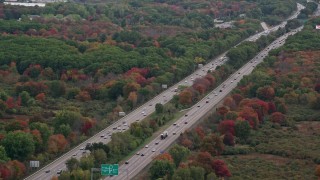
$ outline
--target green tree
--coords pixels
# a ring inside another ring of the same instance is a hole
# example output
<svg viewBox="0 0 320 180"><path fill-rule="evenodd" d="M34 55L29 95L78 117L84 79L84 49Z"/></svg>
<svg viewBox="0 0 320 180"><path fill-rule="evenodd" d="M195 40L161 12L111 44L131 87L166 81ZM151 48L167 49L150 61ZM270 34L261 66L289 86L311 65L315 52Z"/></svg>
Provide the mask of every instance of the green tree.
<svg viewBox="0 0 320 180"><path fill-rule="evenodd" d="M174 172L174 165L167 160L157 160L152 163L152 164L149 171L151 179L156 179L164 177L168 177L168 178L172 176Z"/></svg>
<svg viewBox="0 0 320 180"><path fill-rule="evenodd" d="M62 134L66 137L68 137L72 130L71 129L69 124L62 124L57 128L55 130L55 134Z"/></svg>
<svg viewBox="0 0 320 180"><path fill-rule="evenodd" d="M172 178L174 180L192 180L191 175L190 169L188 168L180 168L176 170Z"/></svg>
<svg viewBox="0 0 320 180"><path fill-rule="evenodd" d="M62 124L68 125L74 130L76 130L80 128L82 122L81 121L81 115L80 113L71 111L64 110L59 112L58 112L55 118L54 119L55 124L55 128L59 128Z"/></svg>
<svg viewBox="0 0 320 180"><path fill-rule="evenodd" d="M94 157L91 155L87 156L85 156L81 157L80 161L80 165L81 169L85 170L89 170L94 167Z"/></svg>
<svg viewBox="0 0 320 180"><path fill-rule="evenodd" d="M156 114L160 114L163 113L164 109L164 107L161 103L157 103L155 106Z"/></svg>
<svg viewBox="0 0 320 180"><path fill-rule="evenodd" d="M86 180L90 179L90 170L83 170L79 168L74 170L70 173L70 175L71 179L78 180Z"/></svg>
<svg viewBox="0 0 320 180"><path fill-rule="evenodd" d="M4 146L7 153L9 157L13 159L17 159L21 161L25 160L33 154L35 150L35 147L32 135L28 133L22 132L9 132L3 140L2 143L3 147Z"/></svg>
<svg viewBox="0 0 320 180"><path fill-rule="evenodd" d="M80 163L76 158L72 158L68 160L67 159L66 165L69 171L74 171L72 170L78 169Z"/></svg>
<svg viewBox="0 0 320 180"><path fill-rule="evenodd" d="M248 122L249 121L236 121L234 129L235 129L235 135L239 138L245 140L249 137L251 128Z"/></svg>
<svg viewBox="0 0 320 180"><path fill-rule="evenodd" d="M173 159L176 166L177 167L179 166L180 162L184 160L189 155L190 151L186 147L178 145L174 145L169 151L169 152L171 155Z"/></svg>
<svg viewBox="0 0 320 180"><path fill-rule="evenodd" d="M206 179L209 180L214 180L218 179L216 175L214 174L216 173L211 172L213 173L208 174Z"/></svg>
<svg viewBox="0 0 320 180"><path fill-rule="evenodd" d="M106 152L102 149L97 149L99 150L94 150L92 154L93 154L95 161L95 167L99 167L101 164L105 164L107 161L107 156Z"/></svg>
<svg viewBox="0 0 320 180"><path fill-rule="evenodd" d="M2 146L0 146L0 162L6 162L10 160L10 158L8 157L4 147Z"/></svg>
<svg viewBox="0 0 320 180"><path fill-rule="evenodd" d="M204 180L205 178L205 170L201 167L197 167L194 166L190 167L191 176L193 179L194 180Z"/></svg>
<svg viewBox="0 0 320 180"><path fill-rule="evenodd" d="M21 105L26 106L28 105L28 102L30 99L31 98L29 93L25 91L22 91L19 95L21 99Z"/></svg>
<svg viewBox="0 0 320 180"><path fill-rule="evenodd" d="M66 92L66 86L65 82L57 80L53 81L52 80L49 84L50 95L54 97L58 97L63 96Z"/></svg>

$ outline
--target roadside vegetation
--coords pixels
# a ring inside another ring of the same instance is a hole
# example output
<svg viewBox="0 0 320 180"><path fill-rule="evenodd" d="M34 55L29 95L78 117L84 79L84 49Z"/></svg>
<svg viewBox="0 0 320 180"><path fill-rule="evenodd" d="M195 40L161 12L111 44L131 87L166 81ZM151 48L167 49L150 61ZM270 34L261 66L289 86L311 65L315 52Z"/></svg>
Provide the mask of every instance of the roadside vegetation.
<svg viewBox="0 0 320 180"><path fill-rule="evenodd" d="M161 158L165 155L159 155L152 164L148 172L143 178L154 179L158 178L169 179L209 179L221 178L236 179L284 179L288 178L307 179L317 179L320 175L319 146L320 92L319 78L320 73L319 54L319 33L314 26L320 23L320 18L312 18L305 25L304 29L295 35L288 38L284 46L270 52L268 57L254 70L252 74L244 77L230 95L224 99L223 105L216 110L197 127L184 133L178 140L178 147L185 148L188 153L182 157L178 164L171 160L178 157L172 152L176 147L169 149L165 159Z"/></svg>

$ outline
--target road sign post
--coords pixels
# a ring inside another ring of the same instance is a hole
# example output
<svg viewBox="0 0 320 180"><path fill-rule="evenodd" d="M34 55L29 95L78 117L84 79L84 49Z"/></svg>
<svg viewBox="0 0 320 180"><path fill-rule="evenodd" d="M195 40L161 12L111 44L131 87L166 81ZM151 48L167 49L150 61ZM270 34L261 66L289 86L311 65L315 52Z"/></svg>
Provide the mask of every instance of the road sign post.
<svg viewBox="0 0 320 180"><path fill-rule="evenodd" d="M118 175L119 173L119 165L117 164L101 164L101 175L105 176L114 175Z"/></svg>

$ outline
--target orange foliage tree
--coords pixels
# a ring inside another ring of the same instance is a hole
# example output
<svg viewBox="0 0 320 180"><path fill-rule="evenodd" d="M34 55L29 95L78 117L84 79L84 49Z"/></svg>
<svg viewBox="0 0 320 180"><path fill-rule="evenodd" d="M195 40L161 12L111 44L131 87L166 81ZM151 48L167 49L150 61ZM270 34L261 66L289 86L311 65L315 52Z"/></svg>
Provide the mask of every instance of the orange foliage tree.
<svg viewBox="0 0 320 180"><path fill-rule="evenodd" d="M154 160L167 160L172 163L173 163L173 159L171 155L168 153L163 153L159 155L154 158Z"/></svg>
<svg viewBox="0 0 320 180"><path fill-rule="evenodd" d="M51 153L56 153L64 151L67 146L68 143L64 136L61 134L55 134L57 135L52 135L49 137L48 144L48 152Z"/></svg>

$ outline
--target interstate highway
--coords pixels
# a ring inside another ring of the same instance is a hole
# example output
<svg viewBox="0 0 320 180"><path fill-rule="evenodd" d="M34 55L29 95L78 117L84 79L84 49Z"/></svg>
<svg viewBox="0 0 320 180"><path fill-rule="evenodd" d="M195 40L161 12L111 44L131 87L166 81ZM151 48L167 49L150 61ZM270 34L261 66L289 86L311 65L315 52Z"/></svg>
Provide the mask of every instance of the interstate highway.
<svg viewBox="0 0 320 180"><path fill-rule="evenodd" d="M161 141L160 135L148 144L148 148L143 148L139 151L140 155L134 155L129 159L127 160L128 164L124 164L119 167L119 175L112 177L107 177L104 179L121 180L128 179L132 179L144 168L151 162L154 157L162 152L166 149L179 137L180 133L190 128L196 121L200 119L208 112L212 109L236 87L238 82L246 75L250 74L257 65L262 62L267 55L270 50L280 47L288 36L296 33L302 30L302 26L280 37L273 42L246 64L236 72L233 74L219 86L211 92L205 97L196 104L188 111L186 115L177 120L175 124L166 129L168 132L168 137ZM141 156L142 153L145 156Z"/></svg>

